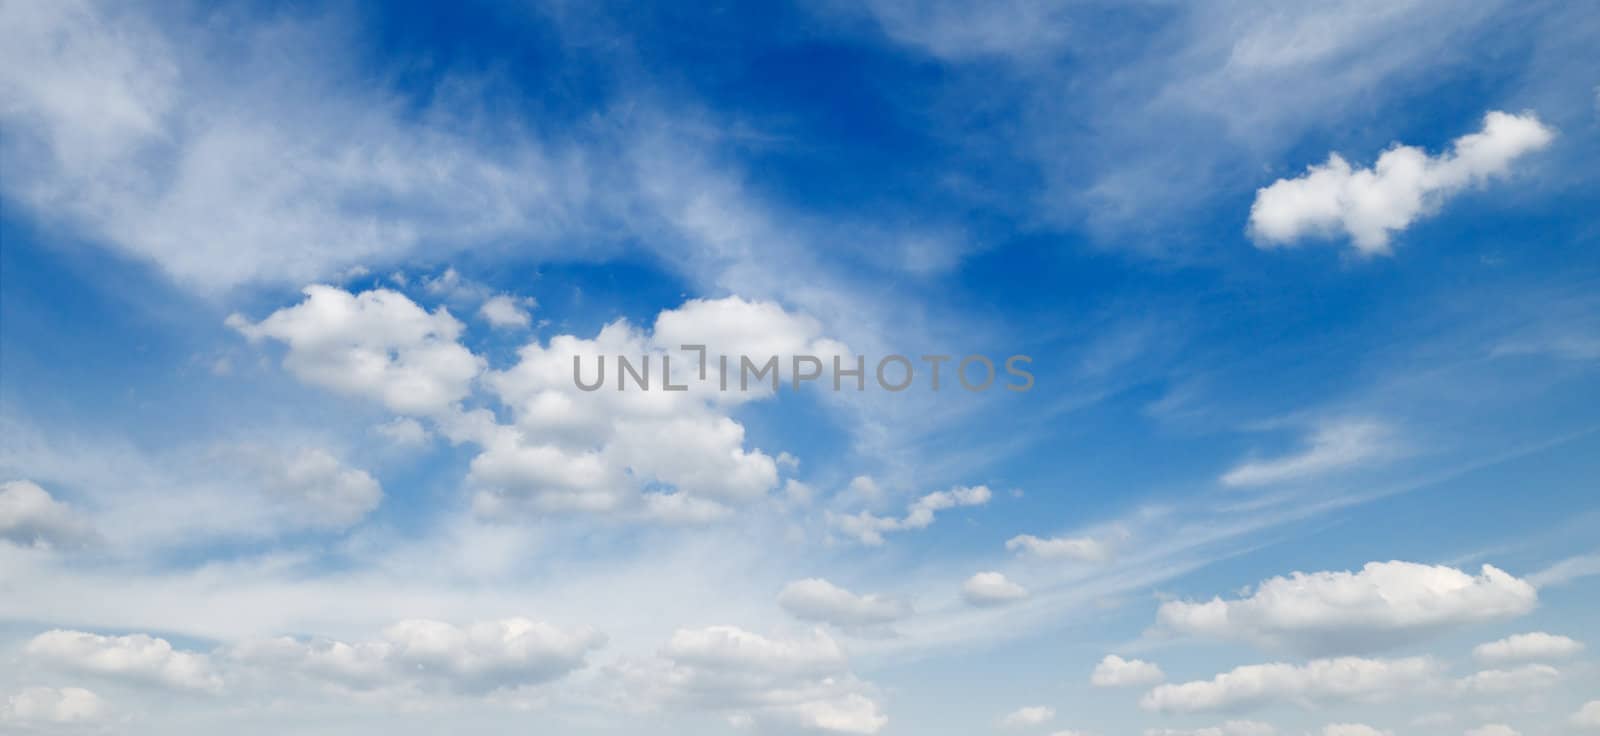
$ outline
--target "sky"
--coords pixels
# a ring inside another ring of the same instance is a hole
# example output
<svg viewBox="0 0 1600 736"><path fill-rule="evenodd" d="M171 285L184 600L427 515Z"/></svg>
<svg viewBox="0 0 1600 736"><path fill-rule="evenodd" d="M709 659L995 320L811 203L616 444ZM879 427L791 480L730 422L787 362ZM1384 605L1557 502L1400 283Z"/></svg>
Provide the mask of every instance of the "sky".
<svg viewBox="0 0 1600 736"><path fill-rule="evenodd" d="M1538 736L1600 731L1600 57L1600 15L1583 2L1114 3L815 1L776 4L496 2L172 3L0 0L0 732L22 734L1013 734L1019 736Z"/></svg>

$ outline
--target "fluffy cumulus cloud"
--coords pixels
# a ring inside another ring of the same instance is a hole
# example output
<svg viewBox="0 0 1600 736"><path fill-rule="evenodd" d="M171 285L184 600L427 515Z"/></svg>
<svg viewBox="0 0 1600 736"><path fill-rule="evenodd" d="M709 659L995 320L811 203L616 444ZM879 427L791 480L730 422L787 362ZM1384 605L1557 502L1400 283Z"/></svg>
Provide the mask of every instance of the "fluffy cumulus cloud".
<svg viewBox="0 0 1600 736"><path fill-rule="evenodd" d="M1339 154L1331 154L1326 164L1310 166L1304 175L1293 179L1281 179L1258 191L1250 213L1250 230L1262 246L1289 244L1309 235L1347 234L1356 248L1363 253L1388 253L1391 234L1403 230L1418 218L1434 211L1453 193L1507 173L1515 160L1550 144L1556 134L1531 113L1516 115L1492 110L1485 117L1482 130L1456 139L1450 152L1433 156L1413 146L1396 146L1384 152L1372 168L1354 168Z"/></svg>
<svg viewBox="0 0 1600 736"><path fill-rule="evenodd" d="M676 310L664 310L648 333L621 320L607 325L592 339L563 335L522 347L516 366L487 374L485 383L511 411L514 423L480 432L484 451L472 461L469 482L476 487L479 511L493 514L515 509L612 511L632 509L665 521L698 521L723 517L728 508L757 500L778 486L778 467L772 454L745 447L745 428L727 414L733 406L772 395L770 382L741 389L738 356L752 356L757 363L776 355L781 375L796 355L838 355L844 347L821 336L816 321L769 304L731 297L718 300L692 300ZM647 374L647 391L630 382L626 391L618 388L625 375L618 357L627 357L631 371ZM718 356L732 356L725 390ZM579 379L602 382L600 389L587 391L579 386ZM703 373L699 350L682 351L680 345L705 345ZM683 390L665 390L668 378ZM657 490L640 497L646 485Z"/></svg>
<svg viewBox="0 0 1600 736"><path fill-rule="evenodd" d="M0 704L0 724L13 724L23 728L39 727L46 728L53 724L83 724L103 720L108 709L104 701L92 691L77 687L30 687L8 696Z"/></svg>
<svg viewBox="0 0 1600 736"><path fill-rule="evenodd" d="M1496 695L1510 693L1546 690L1556 683L1561 677L1560 671L1550 665L1540 664L1528 664L1509 669L1497 669L1483 670L1458 680L1456 686L1461 692L1473 695Z"/></svg>
<svg viewBox="0 0 1600 736"><path fill-rule="evenodd" d="M1579 728L1600 730L1600 700L1593 700L1585 703L1574 713L1568 719L1570 724Z"/></svg>
<svg viewBox="0 0 1600 736"><path fill-rule="evenodd" d="M963 598L972 605L981 606L997 606L1012 603L1027 597L1028 591L1021 585L1011 581L999 572L989 571L975 574L965 581L961 590Z"/></svg>
<svg viewBox="0 0 1600 736"><path fill-rule="evenodd" d="M72 507L55 499L50 493L31 481L18 480L0 483L0 541L28 547L43 547L58 548L79 546L96 538L92 528Z"/></svg>
<svg viewBox="0 0 1600 736"><path fill-rule="evenodd" d="M1192 729L1152 728L1144 730L1144 736L1274 736L1277 729L1268 723L1246 720L1229 720L1219 725Z"/></svg>
<svg viewBox="0 0 1600 736"><path fill-rule="evenodd" d="M901 600L876 594L857 594L818 577L791 582L778 595L778 604L792 615L803 620L826 623L848 630L869 630L886 626L909 615L911 611L909 604Z"/></svg>
<svg viewBox="0 0 1600 736"><path fill-rule="evenodd" d="M510 295L500 294L492 297L484 301L479 310L479 315L493 327L504 329L527 328L531 325L531 317L527 308L529 300L518 298Z"/></svg>
<svg viewBox="0 0 1600 736"><path fill-rule="evenodd" d="M1128 660L1116 655L1107 655L1097 664L1091 675L1091 683L1098 687L1131 687L1151 685L1160 682L1166 677L1160 667L1152 663L1137 659Z"/></svg>
<svg viewBox="0 0 1600 736"><path fill-rule="evenodd" d="M561 677L584 666L586 655L605 644L606 636L588 627L565 628L524 617L459 625L433 620L404 620L385 629L379 638L367 641L307 640L285 637L240 643L229 650L230 660L257 674L276 679L287 676L338 691L439 692L478 694L544 683Z"/></svg>
<svg viewBox="0 0 1600 736"><path fill-rule="evenodd" d="M821 629L795 638L767 637L729 625L677 630L655 659L622 661L613 670L628 689L628 701L635 706L666 707L718 713L735 722L764 724L776 728L793 728L847 734L875 734L889 723L866 685L851 674L844 650Z"/></svg>
<svg viewBox="0 0 1600 736"><path fill-rule="evenodd" d="M1541 632L1531 632L1511 636L1503 639L1478 645L1473 650L1473 656L1480 661L1493 664L1564 659L1575 655L1584 649L1583 643L1568 637Z"/></svg>
<svg viewBox="0 0 1600 736"><path fill-rule="evenodd" d="M1147 710L1171 713L1181 713L1234 710L1265 706L1277 702L1333 703L1354 701L1361 702L1380 700L1427 684L1438 671L1438 666L1429 658L1378 659L1342 658L1312 660L1302 665L1275 663L1241 666L1210 679L1157 686L1140 699L1140 706Z"/></svg>
<svg viewBox="0 0 1600 736"><path fill-rule="evenodd" d="M1239 487L1256 486L1293 481L1339 470L1384 457L1393 452L1395 446L1391 431L1381 423L1365 420L1346 420L1327 424L1316 429L1303 450L1283 457L1245 462L1227 471L1221 478L1223 485Z"/></svg>
<svg viewBox="0 0 1600 736"><path fill-rule="evenodd" d="M970 487L958 487L925 495L909 504L904 517L886 517L863 511L853 514L829 514L829 520L833 527L843 534L867 545L879 545L884 543L884 533L923 529L934 523L937 512L959 507L981 506L988 503L992 497L990 489L982 485Z"/></svg>
<svg viewBox="0 0 1600 736"><path fill-rule="evenodd" d="M172 690L205 693L221 692L223 681L207 654L176 649L167 640L142 634L107 636L72 630L53 630L37 635L24 646L23 653L30 661L76 673L93 675L113 680L164 687Z"/></svg>
<svg viewBox="0 0 1600 736"><path fill-rule="evenodd" d="M382 430L398 441L425 441L428 429L410 417L426 418L450 441L478 444L467 478L475 510L484 516L557 511L618 513L662 522L697 523L721 519L779 486L779 468L772 454L745 446L745 427L728 415L735 406L772 396L770 381L741 387L738 356L777 357L777 375L788 381L796 355L827 357L847 354L844 346L821 336L816 321L769 303L739 299L695 300L659 314L653 332L619 321L606 325L590 340L566 334L524 345L511 368L484 373L485 360L458 343L463 326L442 307L430 312L400 293L381 289L354 294L328 286L311 286L303 303L276 311L257 324L236 315L228 323L252 339L272 338L287 345L284 367L305 382L379 402L402 416ZM926 526L935 510L966 501L972 491L948 500L936 493L914 508L905 524ZM511 421L504 425L491 410L463 405L479 377ZM619 389L626 357L629 371L645 375L648 388ZM732 356L726 391L719 371L721 355ZM590 391L579 385L604 376L602 388ZM698 350L680 351L680 344L704 346L705 365Z"/></svg>
<svg viewBox="0 0 1600 736"><path fill-rule="evenodd" d="M1011 712L1002 717L999 722L1002 727L1011 728L1024 728L1042 725L1054 719L1056 712L1054 708L1047 706L1026 706Z"/></svg>
<svg viewBox="0 0 1600 736"><path fill-rule="evenodd" d="M1096 539L1085 537L1077 538L1067 537L1042 538L1031 535L1019 535L1008 540L1005 546L1007 550L1046 560L1071 560L1087 562L1101 562L1110 558L1110 551L1105 543Z"/></svg>
<svg viewBox="0 0 1600 736"><path fill-rule="evenodd" d="M341 528L354 524L379 505L384 495L379 482L365 471L347 467L327 451L319 448L306 448L284 456L269 454L270 460L260 463L259 477L269 500L276 502L291 521L297 525L313 528Z"/></svg>
<svg viewBox="0 0 1600 736"><path fill-rule="evenodd" d="M333 286L314 285L304 288L305 301L277 311L255 324L240 315L230 316L227 323L254 341L269 337L286 345L284 366L300 380L344 394L372 399L400 414L439 415L467 396L474 379L484 367L484 361L456 342L464 326L443 307L430 313L399 292L380 288L355 295Z"/></svg>
<svg viewBox="0 0 1600 736"><path fill-rule="evenodd" d="M397 446L412 448L425 445L431 437L430 431L415 419L408 417L397 417L375 427L374 431Z"/></svg>
<svg viewBox="0 0 1600 736"><path fill-rule="evenodd" d="M1537 592L1531 584L1487 564L1476 576L1451 567L1393 561L1368 563L1359 571L1299 572L1262 581L1250 594L1229 601L1218 597L1206 602L1171 601L1162 605L1157 616L1162 625L1177 632L1253 643L1264 647L1317 655L1374 651L1414 640L1420 636L1463 624L1516 617L1529 611L1537 604Z"/></svg>

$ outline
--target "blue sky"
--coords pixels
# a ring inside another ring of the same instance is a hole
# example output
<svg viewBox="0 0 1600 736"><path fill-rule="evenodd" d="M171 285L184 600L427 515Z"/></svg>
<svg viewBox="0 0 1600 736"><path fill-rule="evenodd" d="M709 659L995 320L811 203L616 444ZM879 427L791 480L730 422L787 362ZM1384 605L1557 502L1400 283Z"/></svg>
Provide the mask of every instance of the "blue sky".
<svg viewBox="0 0 1600 736"><path fill-rule="evenodd" d="M0 3L0 731L22 733L619 733L1171 735L1577 734L1598 728L1600 393L1600 178L1600 24L1585 6L1559 3L962 4L873 2L760 5L497 3ZM863 359L868 388L730 391L696 379L684 343L752 357ZM988 356L1029 355L1030 391L933 389L922 355ZM668 357L687 391L578 391L570 364L599 356ZM909 356L918 379L902 393L874 386L871 368L888 355Z"/></svg>

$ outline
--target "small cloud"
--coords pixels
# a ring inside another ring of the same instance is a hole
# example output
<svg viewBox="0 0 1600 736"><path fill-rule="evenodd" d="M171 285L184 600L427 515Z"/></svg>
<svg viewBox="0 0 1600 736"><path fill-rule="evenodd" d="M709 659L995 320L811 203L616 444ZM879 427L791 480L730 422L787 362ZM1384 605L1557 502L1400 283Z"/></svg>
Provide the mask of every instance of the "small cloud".
<svg viewBox="0 0 1600 736"><path fill-rule="evenodd" d="M420 447L426 444L431 438L431 433L418 421L409 417L396 417L390 421L376 426L373 430L394 444L403 447Z"/></svg>
<svg viewBox="0 0 1600 736"><path fill-rule="evenodd" d="M527 329L532 322L529 310L536 304L532 298L500 294L487 299L479 309L479 315L495 329Z"/></svg>
<svg viewBox="0 0 1600 736"><path fill-rule="evenodd" d="M1096 667L1091 676L1091 683L1098 687L1136 687L1156 684L1164 680L1165 675L1159 666L1139 659L1126 660L1116 655L1107 655Z"/></svg>
<svg viewBox="0 0 1600 736"><path fill-rule="evenodd" d="M867 630L884 627L911 614L911 607L904 601L878 594L856 594L819 577L791 582L778 595L778 603L785 611L802 620L826 623L848 630Z"/></svg>
<svg viewBox="0 0 1600 736"><path fill-rule="evenodd" d="M996 606L1008 604L1028 597L1028 591L1022 586L1007 579L1002 573L990 571L977 573L967 580L962 587L963 597L971 604L977 606Z"/></svg>
<svg viewBox="0 0 1600 736"><path fill-rule="evenodd" d="M71 506L57 500L43 488L28 480L17 480L0 483L0 542L8 542L25 547L48 548L58 549L83 546L95 540L97 536L87 521Z"/></svg>
<svg viewBox="0 0 1600 736"><path fill-rule="evenodd" d="M1500 664L1514 662L1543 661L1568 658L1583 650L1584 644L1569 637L1540 632L1532 632L1510 636L1500 640L1479 645L1473 649L1473 656L1481 662Z"/></svg>
<svg viewBox="0 0 1600 736"><path fill-rule="evenodd" d="M1043 724L1053 719L1056 713L1054 708L1047 706L1026 706L1018 709L1004 716L1000 721L1000 726L1008 728L1018 728L1035 726Z"/></svg>
<svg viewBox="0 0 1600 736"><path fill-rule="evenodd" d="M1433 157L1413 146L1396 146L1384 152L1371 169L1356 169L1335 152L1325 164L1312 166L1299 178L1282 179L1258 190L1250 213L1249 228L1259 247L1286 245L1312 235L1347 234L1358 251L1366 255L1388 253L1391 234L1405 229L1417 219L1438 209L1455 192L1507 173L1513 160L1545 147L1555 138L1555 131L1541 123L1533 113L1515 115L1492 110L1485 117L1482 131L1455 139L1452 152Z"/></svg>
<svg viewBox="0 0 1600 736"><path fill-rule="evenodd" d="M1110 558L1110 551L1106 544L1098 540L1086 537L1078 538L1058 537L1045 539L1030 535L1019 535L1007 541L1005 546L1007 550L1047 560L1073 560L1087 562L1102 562Z"/></svg>

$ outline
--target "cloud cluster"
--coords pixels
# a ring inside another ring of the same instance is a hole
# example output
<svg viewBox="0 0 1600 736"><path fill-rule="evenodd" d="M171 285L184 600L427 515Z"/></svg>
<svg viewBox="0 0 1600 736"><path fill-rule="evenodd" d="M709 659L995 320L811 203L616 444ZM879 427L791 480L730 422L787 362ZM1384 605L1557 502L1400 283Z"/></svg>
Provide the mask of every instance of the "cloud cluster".
<svg viewBox="0 0 1600 736"><path fill-rule="evenodd" d="M92 528L71 506L57 500L48 492L33 482L26 480L0 482L0 540L27 547L69 548L79 546L96 538Z"/></svg>
<svg viewBox="0 0 1600 736"><path fill-rule="evenodd" d="M866 685L851 675L844 650L822 630L814 630L805 636L790 638L767 637L732 626L713 626L696 629L678 629L654 659L622 662L614 671L629 690L629 701L635 704L722 712L735 722L759 723L778 728L798 728L848 734L875 734L888 723Z"/></svg>
<svg viewBox="0 0 1600 736"><path fill-rule="evenodd" d="M215 694L222 690L223 681L206 654L175 649L167 640L143 634L120 636L105 636L86 632L56 629L34 636L25 646L22 653L31 660L71 672L87 674L133 683L157 686L178 691Z"/></svg>
<svg viewBox="0 0 1600 736"><path fill-rule="evenodd" d="M1482 670L1457 681L1456 686L1461 693L1480 696L1532 691L1547 689L1560 679L1562 673L1554 667L1544 664L1527 664L1515 668Z"/></svg>
<svg viewBox="0 0 1600 736"><path fill-rule="evenodd" d="M471 464L469 483L478 489L477 508L490 514L519 509L617 511L641 504L643 513L668 522L719 519L729 508L757 500L779 485L775 457L758 449L746 449L744 427L727 414L733 406L768 397L771 389L739 391L735 379L722 391L717 356L778 356L781 367L794 355L839 355L845 347L822 336L816 321L773 304L730 297L716 300L698 299L659 314L650 332L620 321L606 325L592 340L563 335L522 347L515 366L486 375L485 384L511 412L514 424L479 433L484 450ZM650 390L619 390L618 356L625 356L636 366L650 364ZM575 366L594 372L602 360L609 365L608 383L591 393L577 386ZM684 345L706 345L707 364L703 373L696 352L679 350ZM673 382L687 390L664 391L667 365ZM659 489L642 498L638 494L647 485Z"/></svg>
<svg viewBox="0 0 1600 736"><path fill-rule="evenodd" d="M269 499L278 503L295 525L313 528L341 528L354 524L379 506L384 496L380 483L366 471L347 467L326 450L319 448L305 448L284 456L272 454L263 462L258 476Z"/></svg>
<svg viewBox="0 0 1600 736"><path fill-rule="evenodd" d="M790 582L778 595L778 605L798 619L831 624L846 630L871 630L876 627L884 627L911 614L911 607L905 601L876 594L856 594L819 577Z"/></svg>
<svg viewBox="0 0 1600 736"><path fill-rule="evenodd" d="M1295 179L1281 179L1258 191L1250 213L1250 228L1260 245L1269 246L1292 243L1306 236L1346 232L1360 253L1388 253L1391 234L1404 229L1416 219L1437 209L1447 197L1462 189L1506 173L1514 160L1548 145L1556 133L1531 114L1516 115L1491 110L1485 117L1482 131L1455 139L1450 153L1433 156L1414 146L1397 146L1384 152L1371 169L1355 169L1339 154L1331 154L1326 164L1309 167L1306 173Z"/></svg>
<svg viewBox="0 0 1600 736"><path fill-rule="evenodd" d="M1091 673L1091 683L1098 687L1133 687L1151 685L1164 681L1165 675L1159 666L1139 659L1128 660L1116 655L1106 655Z"/></svg>
<svg viewBox="0 0 1600 736"><path fill-rule="evenodd" d="M607 637L588 627L565 628L526 618L509 618L460 626L436 620L406 620L387 627L376 640L353 642L319 639L307 640L285 637L241 643L227 651L231 661L276 678L288 676L343 691L438 692L480 694L552 681L584 666L586 656L603 645Z"/></svg>
<svg viewBox="0 0 1600 736"><path fill-rule="evenodd" d="M284 367L304 382L341 393L375 400L399 414L439 415L466 397L485 362L457 342L464 326L443 307L429 313L399 292L379 289L353 294L332 286L313 285L302 290L306 297L300 304L278 310L257 324L237 314L229 317L228 324L254 341L270 337L287 345Z"/></svg>
<svg viewBox="0 0 1600 736"><path fill-rule="evenodd" d="M482 303L478 314L493 327L503 329L527 329L531 324L531 317L526 306L532 300L519 298L504 294L500 294L489 298Z"/></svg>
<svg viewBox="0 0 1600 736"><path fill-rule="evenodd" d="M1042 538L1027 534L1016 536L1008 540L1005 545L1007 550L1046 560L1072 560L1086 562L1102 562L1110 558L1110 549L1103 541L1087 537L1075 538L1067 537Z"/></svg>
<svg viewBox="0 0 1600 736"><path fill-rule="evenodd" d="M1582 651L1584 644L1569 637L1540 632L1529 632L1478 645L1473 650L1473 656L1480 661L1495 664L1562 659L1573 656Z"/></svg>
<svg viewBox="0 0 1600 736"><path fill-rule="evenodd" d="M1302 665L1276 663L1241 666L1210 679L1157 686L1141 698L1139 706L1147 710L1171 713L1205 712L1258 707L1279 700L1295 700L1313 703L1328 703L1381 700L1428 683L1440 668L1429 658L1377 659L1343 657L1312 660Z"/></svg>
<svg viewBox="0 0 1600 736"><path fill-rule="evenodd" d="M886 517L863 511L853 514L829 514L828 519L836 530L864 544L874 546L884 543L884 533L922 529L928 527L934 522L937 512L959 507L981 506L988 503L992 497L991 489L981 486L959 487L927 494L910 503L903 517Z"/></svg>
<svg viewBox="0 0 1600 736"><path fill-rule="evenodd" d="M774 456L745 446L745 428L728 414L735 406L771 396L771 387L722 390L717 356L779 356L780 375L785 375L792 355L836 356L846 354L845 346L822 336L817 321L770 303L731 298L690 300L678 308L661 311L651 331L620 321L606 325L591 339L563 334L522 346L512 367L485 372L486 361L459 343L463 327L443 306L430 312L396 291L376 289L355 294L330 286L310 286L302 303L278 310L256 323L236 314L228 323L253 340L271 338L287 345L284 367L304 382L378 402L412 424L386 426L386 433L414 441L428 433L413 417L429 419L451 441L476 443L482 450L471 462L467 480L477 512L485 516L556 511L617 513L666 522L706 522L726 517L735 507L757 500L780 484ZM929 524L935 510L968 503L988 490L963 490L923 498L898 525L910 528ZM648 389L617 390L619 356L644 369L655 368ZM463 407L478 381L508 412L511 422L504 425L490 410ZM610 363L609 384L590 393L579 386L576 368L602 364ZM683 344L704 346L709 365L698 364L696 353L679 350ZM667 379L687 390L665 390Z"/></svg>
<svg viewBox="0 0 1600 736"><path fill-rule="evenodd" d="M961 588L962 595L969 604L983 607L1005 605L1025 598L1029 595L1026 588L1010 580L1003 573L992 571L976 573L966 580Z"/></svg>
<svg viewBox="0 0 1600 736"><path fill-rule="evenodd" d="M1216 598L1206 602L1169 601L1160 607L1157 618L1166 628L1181 633L1254 643L1264 647L1314 655L1368 652L1415 640L1420 636L1462 624L1510 618L1530 611L1537 602L1537 592L1531 584L1486 564L1476 576L1445 566L1395 561L1367 563L1360 571L1299 572L1262 581L1248 596L1232 600Z"/></svg>
<svg viewBox="0 0 1600 736"><path fill-rule="evenodd" d="M1054 708L1047 706L1025 706L1003 716L999 721L999 725L1006 728L1023 728L1041 725L1054 719L1056 712Z"/></svg>
<svg viewBox="0 0 1600 736"><path fill-rule="evenodd" d="M30 687L8 696L0 704L0 724L12 724L25 727L91 723L102 719L107 715L108 708L104 700L90 690L76 687Z"/></svg>

